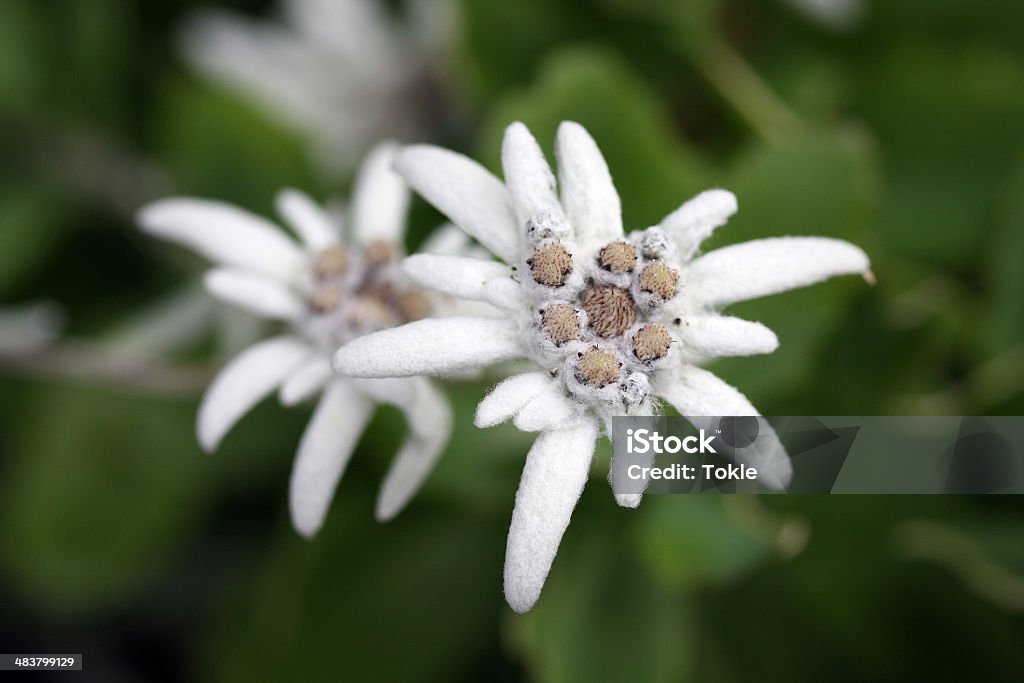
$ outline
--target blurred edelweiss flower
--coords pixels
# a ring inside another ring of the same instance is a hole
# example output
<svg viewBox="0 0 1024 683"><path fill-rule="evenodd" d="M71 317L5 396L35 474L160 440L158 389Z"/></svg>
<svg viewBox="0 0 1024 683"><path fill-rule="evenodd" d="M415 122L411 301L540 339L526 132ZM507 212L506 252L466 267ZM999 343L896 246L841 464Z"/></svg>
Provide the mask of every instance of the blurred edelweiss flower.
<svg viewBox="0 0 1024 683"><path fill-rule="evenodd" d="M423 254L406 258L403 268L413 281L453 296L488 302L507 311L505 319L467 317L420 321L355 339L337 351L335 368L355 377L397 377L450 373L526 356L540 368L499 383L477 408L476 424L483 428L511 419L520 430L540 432L525 464L508 538L504 579L506 598L515 611L527 611L535 603L588 475L597 435L609 431L612 416L653 413L659 396L696 424L707 416L758 415L744 395L698 365L716 357L769 353L777 347L777 338L768 327L718 313L730 304L814 283L842 274L869 274L869 260L861 249L841 240L811 237L786 237L756 240L698 255L699 245L737 209L735 196L721 189L704 192L646 230L624 234L618 195L599 147L580 124L563 122L556 138L560 190L539 146L525 126L515 122L506 131L502 152L505 183L466 157L434 146L410 146L399 154L395 167L417 191L505 263ZM792 470L778 440L755 457L763 481L780 489L787 484ZM630 508L640 504L640 495L620 495L617 502Z"/></svg>
<svg viewBox="0 0 1024 683"><path fill-rule="evenodd" d="M421 131L432 93L431 71L443 58L454 33L455 13L450 0L409 0L406 4L408 21L400 25L389 17L382 3L372 0L282 0L280 21L257 21L240 14L208 10L197 15L182 28L182 48L185 58L200 72L237 90L309 139L311 149L328 169L346 171L372 143L383 136L404 138Z"/></svg>
<svg viewBox="0 0 1024 683"><path fill-rule="evenodd" d="M343 243L340 222L299 191L285 190L277 196L277 210L302 241L298 245L271 222L231 205L194 198L169 198L147 205L139 214L139 223L146 232L188 246L219 265L206 273L204 284L212 294L264 317L287 323L288 333L250 346L228 364L209 387L199 410L197 429L200 444L208 451L215 450L227 432L252 407L277 388L281 403L291 406L320 393L316 410L301 440L291 477L290 506L295 529L310 537L321 527L335 488L377 403L393 404L405 413L411 431L386 476L377 503L377 517L385 521L399 512L428 475L451 434L451 413L444 395L426 378L367 380L334 377L329 363L333 350L351 338L435 313L445 302L406 285L397 266L402 250L409 190L391 168L395 147L384 143L370 154L359 173L348 217L349 244ZM451 225L434 237L434 247L455 251L469 240Z"/></svg>

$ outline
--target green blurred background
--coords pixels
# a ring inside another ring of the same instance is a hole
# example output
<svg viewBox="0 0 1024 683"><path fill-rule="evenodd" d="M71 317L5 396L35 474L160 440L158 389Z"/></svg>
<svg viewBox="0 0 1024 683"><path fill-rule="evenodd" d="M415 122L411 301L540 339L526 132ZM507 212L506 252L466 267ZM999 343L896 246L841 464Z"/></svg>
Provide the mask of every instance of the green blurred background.
<svg viewBox="0 0 1024 683"><path fill-rule="evenodd" d="M382 410L363 439L318 539L304 542L288 526L287 473L309 408L286 410L269 400L239 424L215 456L202 456L192 433L198 397L212 370L262 328L206 300L197 289L202 261L141 236L131 222L137 206L162 194L185 193L225 199L270 216L274 191L296 185L322 199L345 195L351 177L319 171L304 139L242 97L189 71L174 45L181 21L209 2L0 0L0 306L57 301L68 321L62 339L36 352L0 355L0 652L82 652L88 680L691 681L1024 680L1024 504L1019 497L649 497L637 511L618 510L599 471L584 493L536 610L514 615L500 595L504 540L528 438L509 426L481 432L472 426L472 412L488 382L450 384L458 424L449 451L417 500L392 524L373 522L373 496L404 429L399 414ZM783 2L744 0L463 0L449 57L439 68L446 117L421 137L469 153L498 170L501 130L515 118L527 123L548 151L558 121L573 118L588 127L609 160L630 228L646 228L699 190L721 185L737 193L741 210L708 246L782 234L830 235L855 241L870 253L879 284L870 289L854 277L736 307L738 313L773 327L782 343L775 355L719 362L713 369L745 392L764 414L1022 414L1024 403L1024 3L1007 0L894 0L867 3L862 19L842 28L823 24ZM415 246L440 217L417 201L409 244ZM272 3L235 1L224 5L267 18Z"/></svg>

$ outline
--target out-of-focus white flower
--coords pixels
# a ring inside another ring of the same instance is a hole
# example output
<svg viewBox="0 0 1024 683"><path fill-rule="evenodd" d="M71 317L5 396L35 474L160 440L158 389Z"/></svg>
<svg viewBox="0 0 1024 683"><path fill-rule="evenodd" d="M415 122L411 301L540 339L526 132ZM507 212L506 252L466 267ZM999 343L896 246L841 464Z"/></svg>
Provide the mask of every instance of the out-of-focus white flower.
<svg viewBox="0 0 1024 683"><path fill-rule="evenodd" d="M870 272L865 252L848 242L818 237L784 237L747 242L699 255L698 246L737 210L736 197L724 190L705 191L647 230L624 234L618 195L604 159L592 138L578 123L562 123L556 141L560 187L534 138L523 124L514 123L506 131L502 153L504 183L467 157L435 147L411 146L400 153L395 166L418 192L505 263L419 254L405 259L404 270L414 281L453 296L487 302L508 312L504 319L467 317L420 321L353 340L337 352L334 365L341 373L362 377L403 377L459 371L526 356L539 370L511 377L496 386L477 408L476 425L486 427L511 419L520 430L540 432L525 464L509 532L504 579L506 598L515 611L527 611L535 603L588 475L596 439L615 415L652 414L659 396L698 426L708 417L758 415L746 396L699 366L712 358L767 353L778 347L775 334L765 326L718 313L728 305L847 274ZM782 489L792 475L787 455L773 432L750 457L762 481ZM622 506L638 506L641 495L616 495Z"/></svg>
<svg viewBox="0 0 1024 683"><path fill-rule="evenodd" d="M851 29L858 25L863 19L867 9L865 0L785 0L786 3L812 20L828 29L839 31Z"/></svg>
<svg viewBox="0 0 1024 683"><path fill-rule="evenodd" d="M195 198L169 198L147 205L139 213L139 223L147 233L188 246L217 264L203 281L213 295L264 317L286 323L285 334L256 343L239 354L219 374L203 397L197 421L198 439L205 450L214 451L231 427L263 398L276 390L283 405L293 405L319 394L317 407L300 443L291 478L290 506L294 528L310 537L321 527L335 490L350 457L378 402L394 405L404 412L410 431L386 477L377 501L376 516L383 521L398 513L427 477L451 434L451 413L445 396L425 378L371 380L336 377L331 373L331 354L340 345L360 335L435 314L443 304L440 297L409 286L397 267L402 251L409 189L391 167L396 147L386 143L373 150L362 167L347 215L348 239L343 241L340 221L297 190L283 190L277 197L278 212L300 239L297 243L268 220L227 204ZM451 225L434 240L434 245L456 251L469 241Z"/></svg>
<svg viewBox="0 0 1024 683"><path fill-rule="evenodd" d="M63 328L64 318L62 311L55 304L43 302L16 307L0 308L0 352L11 353L27 352L45 346L56 339Z"/></svg>
<svg viewBox="0 0 1024 683"><path fill-rule="evenodd" d="M436 73L453 39L456 14L451 0L416 0L407 3L407 21L401 24L389 17L383 3L367 0L282 0L280 20L260 21L225 11L204 11L185 24L181 35L183 55L198 71L244 94L308 139L317 160L330 170L347 171L374 142L382 137L404 138L423 133L424 124L431 120Z"/></svg>

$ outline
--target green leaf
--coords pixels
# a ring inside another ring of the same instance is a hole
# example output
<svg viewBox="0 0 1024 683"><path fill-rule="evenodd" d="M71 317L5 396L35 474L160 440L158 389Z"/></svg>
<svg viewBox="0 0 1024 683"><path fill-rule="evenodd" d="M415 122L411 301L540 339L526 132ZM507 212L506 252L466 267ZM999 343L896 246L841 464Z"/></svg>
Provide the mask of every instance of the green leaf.
<svg viewBox="0 0 1024 683"><path fill-rule="evenodd" d="M996 188L1012 167L1024 138L1024 72L1018 56L981 43L950 51L948 44L919 40L903 42L865 63L859 85L864 117L876 132L885 152L889 188L880 221L880 235L892 252L942 265L971 266L982 256L985 240L990 234Z"/></svg>
<svg viewBox="0 0 1024 683"><path fill-rule="evenodd" d="M372 520L372 500L364 480L361 486L350 487L333 508L338 520L327 525L312 543L300 538L289 528L282 528L277 545L260 552L266 558L257 568L252 580L226 600L222 617L202 641L212 680L231 681L272 680L345 680L439 681L457 679L490 643L500 604L501 554L504 520L477 519L457 511L420 510L382 526Z"/></svg>
<svg viewBox="0 0 1024 683"><path fill-rule="evenodd" d="M622 16L645 18L664 28L666 27L687 47L698 49L711 36L717 33L716 26L721 4L719 0L694 0L687 2L666 2L662 0L599 0L599 4Z"/></svg>
<svg viewBox="0 0 1024 683"><path fill-rule="evenodd" d="M43 81L42 74L45 63L45 22L40 12L43 6L31 0L8 0L0 4L0 109L28 113L41 104L43 97Z"/></svg>
<svg viewBox="0 0 1024 683"><path fill-rule="evenodd" d="M0 486L0 536L0 562L8 579L41 606L58 613L86 610L131 597L159 571L202 514L204 485L203 460L192 456L191 408L186 404L172 403L106 390L75 386L62 386L37 391L30 396L15 455Z"/></svg>
<svg viewBox="0 0 1024 683"><path fill-rule="evenodd" d="M739 502L712 495L666 496L646 496L637 513L633 531L641 555L652 573L666 588L676 591L691 589L707 584L722 584L733 580L754 568L768 556L779 528L779 521L758 507L754 499Z"/></svg>
<svg viewBox="0 0 1024 683"><path fill-rule="evenodd" d="M1021 288L1024 281L1024 160L1023 158L1005 186L990 255L990 268L983 268L983 276L992 294L993 311L988 319L992 328L990 349L999 352L1024 343L1024 307L1021 300Z"/></svg>
<svg viewBox="0 0 1024 683"><path fill-rule="evenodd" d="M30 185L14 184L0 188L0 213L3 217L3 247L0 251L0 295L17 285L20 279L28 275L48 257L60 241L60 230L65 226L66 208L48 192Z"/></svg>
<svg viewBox="0 0 1024 683"><path fill-rule="evenodd" d="M129 90L132 62L135 55L136 40L134 5L116 0L93 0L87 4L73 3L67 4L69 32L62 56L69 61L70 71L53 80L60 83L60 93L73 99L75 112L94 121L100 120L114 126L125 125L123 113L134 105Z"/></svg>

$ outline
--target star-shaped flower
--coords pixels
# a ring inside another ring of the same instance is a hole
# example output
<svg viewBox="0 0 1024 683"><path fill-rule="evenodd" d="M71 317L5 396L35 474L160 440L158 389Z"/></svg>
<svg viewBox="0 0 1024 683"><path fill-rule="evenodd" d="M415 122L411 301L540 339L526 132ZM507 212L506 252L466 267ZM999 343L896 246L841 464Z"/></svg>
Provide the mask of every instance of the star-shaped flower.
<svg viewBox="0 0 1024 683"><path fill-rule="evenodd" d="M506 598L515 611L527 611L535 603L588 475L597 437L616 415L651 414L661 398L698 425L707 416L758 415L745 396L699 365L716 357L769 353L777 347L777 337L763 325L719 313L729 304L815 283L837 274L869 274L869 261L863 251L848 242L817 237L786 237L751 241L699 255L698 246L737 209L734 195L724 190L710 190L685 203L656 226L625 235L618 196L599 147L581 125L565 121L557 135L558 186L538 144L524 125L515 122L506 131L502 152L505 183L465 156L431 146L408 146L397 157L396 168L418 192L505 263L447 256L415 255L405 260L404 271L416 282L453 296L490 303L507 311L503 319L467 317L420 321L352 340L335 355L335 368L356 377L401 377L458 372L526 356L536 364L537 371L514 376L498 384L477 408L476 424L483 428L510 419L522 430L540 432L526 459L508 537L504 581ZM768 483L783 488L791 475L784 449L768 447L754 456ZM637 506L640 495L619 495L620 505Z"/></svg>
<svg viewBox="0 0 1024 683"><path fill-rule="evenodd" d="M189 247L218 264L205 275L204 284L213 295L264 317L284 322L286 333L255 344L238 355L217 376L203 398L197 421L198 439L205 450L214 451L231 427L264 397L277 390L282 404L293 405L319 394L316 410L301 440L291 476L290 505L294 527L305 536L313 536L322 525L336 487L354 449L378 402L393 405L404 411L410 430L384 481L377 503L376 516L383 521L397 515L428 475L451 434L451 414L446 398L430 381L420 377L369 380L338 377L331 373L330 359L334 349L353 338L435 313L443 304L437 296L409 286L397 267L402 251L409 189L391 168L396 146L384 143L371 153L361 169L348 215L348 242L343 241L340 221L297 190L285 190L277 196L277 210L300 239L296 242L267 220L228 204L192 198L169 198L147 205L138 216L144 231ZM440 232L433 243L441 252L454 253L469 240L453 228Z"/></svg>
<svg viewBox="0 0 1024 683"><path fill-rule="evenodd" d="M451 0L406 0L407 20L403 25L393 20L381 3L371 0L281 0L279 20L261 21L233 12L206 10L193 17L182 30L183 55L197 71L238 91L307 138L317 160L330 170L347 171L381 135L401 138L421 132L438 95L435 74L453 40L456 13Z"/></svg>

